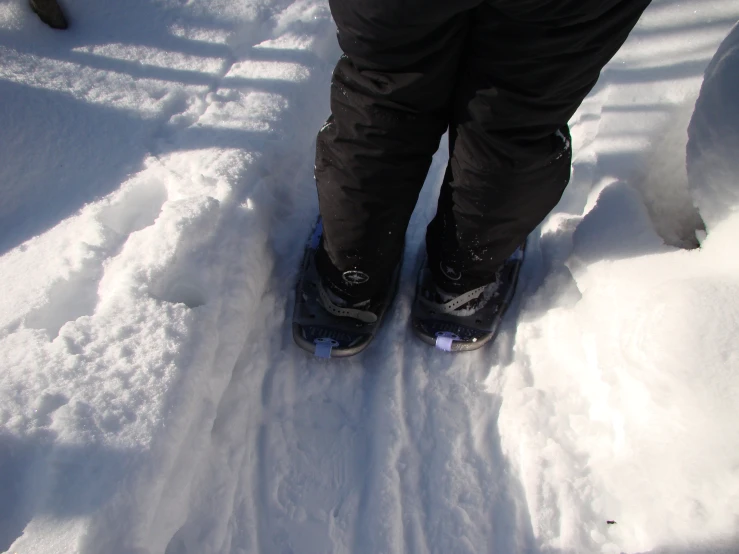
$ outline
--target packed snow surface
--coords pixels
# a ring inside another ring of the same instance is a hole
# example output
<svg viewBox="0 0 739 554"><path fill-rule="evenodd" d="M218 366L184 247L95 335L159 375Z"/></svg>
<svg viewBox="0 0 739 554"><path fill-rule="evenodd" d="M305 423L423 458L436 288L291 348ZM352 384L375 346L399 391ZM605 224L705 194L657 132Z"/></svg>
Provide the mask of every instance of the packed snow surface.
<svg viewBox="0 0 739 554"><path fill-rule="evenodd" d="M53 31L41 23L23 0L0 1L0 551L19 554L398 553L739 553L739 186L736 180L686 184L685 151L688 125L705 69L739 14L736 0L655 1L571 122L575 152L572 183L559 205L531 238L517 298L494 345L462 356L441 353L414 339L407 325L418 253L445 165L445 147L437 155L411 226L399 300L375 343L362 356L328 362L314 359L293 345L289 325L296 272L317 208L312 175L314 136L328 113L328 82L339 52L327 2L320 0L129 0L122 2L67 0L70 31Z"/></svg>

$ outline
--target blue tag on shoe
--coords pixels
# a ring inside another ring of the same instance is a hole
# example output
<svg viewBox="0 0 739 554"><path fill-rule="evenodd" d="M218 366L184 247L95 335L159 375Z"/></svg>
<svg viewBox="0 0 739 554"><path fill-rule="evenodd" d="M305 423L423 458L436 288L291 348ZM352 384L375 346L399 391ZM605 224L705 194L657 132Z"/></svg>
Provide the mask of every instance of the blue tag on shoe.
<svg viewBox="0 0 739 554"><path fill-rule="evenodd" d="M435 344L436 348L446 352L452 352L452 345L454 340L458 340L461 338L454 333L448 332L439 332L436 336L436 342Z"/></svg>
<svg viewBox="0 0 739 554"><path fill-rule="evenodd" d="M318 338L314 340L315 347L314 354L317 357L326 359L331 358L331 354L334 347L339 345L338 341L327 337L322 338Z"/></svg>

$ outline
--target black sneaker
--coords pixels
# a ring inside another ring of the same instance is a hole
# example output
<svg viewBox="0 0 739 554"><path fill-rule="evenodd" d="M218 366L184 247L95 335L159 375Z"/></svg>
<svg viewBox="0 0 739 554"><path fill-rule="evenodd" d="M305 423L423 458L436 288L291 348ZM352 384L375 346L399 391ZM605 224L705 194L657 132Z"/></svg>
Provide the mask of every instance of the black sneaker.
<svg viewBox="0 0 739 554"><path fill-rule="evenodd" d="M494 338L504 315L514 295L525 251L525 243L515 251L500 267L491 283L457 295L445 292L434 283L431 272L425 263L419 274L414 304L412 310L412 326L415 333L421 340L447 352L473 350L479 348Z"/></svg>
<svg viewBox="0 0 739 554"><path fill-rule="evenodd" d="M316 268L315 257L322 234L322 223L320 217L305 251L301 273L296 293L296 299L293 316L293 336L297 345L319 357L326 358L352 356L364 350L371 342L380 326L397 290L400 272L400 262L396 268L389 287L383 289L372 298L357 302L349 302L336 295L322 282Z"/></svg>

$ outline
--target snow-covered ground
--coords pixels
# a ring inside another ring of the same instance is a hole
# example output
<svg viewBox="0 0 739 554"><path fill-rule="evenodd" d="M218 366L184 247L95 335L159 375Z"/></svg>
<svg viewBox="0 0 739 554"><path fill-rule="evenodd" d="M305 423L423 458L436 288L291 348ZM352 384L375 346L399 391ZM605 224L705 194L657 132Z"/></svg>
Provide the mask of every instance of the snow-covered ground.
<svg viewBox="0 0 739 554"><path fill-rule="evenodd" d="M289 324L296 271L317 206L312 179L314 136L328 112L328 80L338 52L327 2L318 0L66 0L71 30L59 33L42 25L23 0L0 0L0 478L0 551L20 554L397 553L739 553L739 195L736 188L696 188L697 206L713 207L703 223L690 198L685 173L686 130L706 66L739 14L736 0L655 1L571 123L576 154L572 184L558 207L532 238L517 299L495 344L481 351L454 356L435 351L414 339L407 326L417 255L446 160L438 153L412 224L399 300L375 344L357 358L328 362L314 359L293 345Z"/></svg>

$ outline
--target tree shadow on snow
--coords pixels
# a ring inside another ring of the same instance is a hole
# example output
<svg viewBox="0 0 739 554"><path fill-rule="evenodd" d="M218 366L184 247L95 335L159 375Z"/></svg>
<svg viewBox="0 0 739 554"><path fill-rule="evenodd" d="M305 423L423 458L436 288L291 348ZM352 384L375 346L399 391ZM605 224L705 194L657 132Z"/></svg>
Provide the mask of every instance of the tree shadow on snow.
<svg viewBox="0 0 739 554"><path fill-rule="evenodd" d="M0 433L0 497L3 501L0 505L0 551L4 551L21 536L27 524L36 516L45 515L57 520L71 519L79 516L90 515L103 508L115 493L125 487L125 475L131 475L131 468L134 461L133 453L96 444L66 445L52 442L52 438L41 433L35 438L27 437L21 438L5 433Z"/></svg>
<svg viewBox="0 0 739 554"><path fill-rule="evenodd" d="M0 168L0 255L21 243L49 229L90 202L115 190L126 176L140 169L146 153L145 136L152 126L137 113L117 110L94 104L84 104L61 92L40 89L0 80L0 94L6 107L0 113L0 139L3 162ZM75 134L74 129L81 122L88 124L81 134ZM28 131L21 130L18 124L11 124L10 119L21 122ZM50 132L43 135L37 133L48 126ZM90 126L97 130L89 134ZM58 129L64 135L55 136ZM103 128L110 132L98 132Z"/></svg>
<svg viewBox="0 0 739 554"><path fill-rule="evenodd" d="M235 61L290 62L312 66L322 62L314 52L291 49L252 48L270 37L274 22L271 17L290 2L278 2L256 14L253 21L240 21L210 13L196 6L163 7L151 2L138 1L116 8L89 0L79 0L70 14L71 28L63 33L50 31L27 9L19 28L0 29L0 47L5 47L7 54L25 67L29 62L25 55L97 71L98 83L68 83L69 88L90 87L93 93L98 86L113 98L116 79L155 81L173 100L157 105L160 113L146 114L132 108L113 108L108 101L94 103L79 98L60 86L59 74L49 86L41 75L35 79L31 73L17 81L0 77L0 144L4 144L0 154L0 255L55 226L86 205L114 191L129 176L142 169L147 156L203 148L238 148L259 152L288 133L249 131L195 125L168 134L165 126L169 117L185 109L182 91L187 87L198 87L200 97L222 88L280 94L292 104L302 105L302 83L276 79L225 77L221 74ZM148 51L154 54L174 53L216 60L222 66L219 73L146 64L146 60L117 59L89 49L110 44ZM226 43L179 36L178 27L219 34Z"/></svg>

